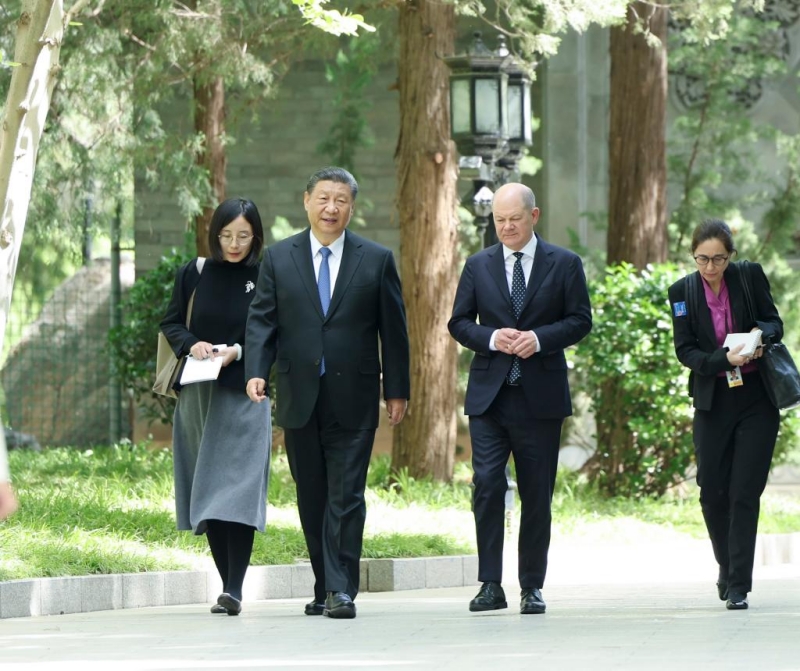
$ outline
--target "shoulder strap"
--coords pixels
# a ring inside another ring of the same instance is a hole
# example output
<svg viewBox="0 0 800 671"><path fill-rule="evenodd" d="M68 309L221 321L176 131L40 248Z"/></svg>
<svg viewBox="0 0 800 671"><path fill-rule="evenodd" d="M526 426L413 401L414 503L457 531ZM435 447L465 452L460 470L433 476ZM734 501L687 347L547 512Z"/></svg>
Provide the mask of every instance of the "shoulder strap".
<svg viewBox="0 0 800 671"><path fill-rule="evenodd" d="M752 296L752 284L750 264L746 261L741 261L736 264L737 270L739 274L739 278L742 285L747 309L750 315L751 320L754 324L757 321L755 308Z"/></svg>
<svg viewBox="0 0 800 671"><path fill-rule="evenodd" d="M196 292L196 287L193 291L188 303L187 309L186 328L189 328L193 306L195 296ZM205 257L198 257L196 262L196 266L199 274L201 274L205 263L206 259Z"/></svg>
<svg viewBox="0 0 800 671"><path fill-rule="evenodd" d="M698 277L697 272L693 272L687 276L685 287L685 300L687 309L687 313L692 324L697 328L699 314L697 302L697 279Z"/></svg>

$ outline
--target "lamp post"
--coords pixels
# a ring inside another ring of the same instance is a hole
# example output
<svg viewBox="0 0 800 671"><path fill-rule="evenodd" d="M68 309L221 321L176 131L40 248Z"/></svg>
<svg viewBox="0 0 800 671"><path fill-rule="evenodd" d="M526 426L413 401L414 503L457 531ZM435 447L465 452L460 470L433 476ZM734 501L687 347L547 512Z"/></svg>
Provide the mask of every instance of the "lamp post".
<svg viewBox="0 0 800 671"><path fill-rule="evenodd" d="M459 177L473 181L472 210L485 247L497 242L491 219L491 199L493 188L519 178L519 161L526 147L532 145L530 77L508 51L504 35L498 35L498 48L492 52L483 42L481 32L475 31L472 43L465 53L443 58L450 70L451 135L461 155L459 162Z"/></svg>
<svg viewBox="0 0 800 671"><path fill-rule="evenodd" d="M519 180L519 163L525 148L532 145L530 77L510 54L503 34L498 35L498 48L492 52L483 42L481 33L477 31L473 34L473 41L466 53L443 58L450 70L451 135L461 155L459 162L459 176L473 182L472 211L484 248L497 242L492 215L493 189L510 181ZM514 492L517 488L507 465L506 474L508 487L505 499L506 532L511 532L514 503Z"/></svg>

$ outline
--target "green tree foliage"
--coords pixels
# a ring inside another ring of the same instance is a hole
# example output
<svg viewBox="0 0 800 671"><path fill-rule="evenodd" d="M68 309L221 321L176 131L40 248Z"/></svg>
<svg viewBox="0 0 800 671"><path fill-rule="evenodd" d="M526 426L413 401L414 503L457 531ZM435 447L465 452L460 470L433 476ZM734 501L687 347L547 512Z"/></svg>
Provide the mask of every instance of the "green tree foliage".
<svg viewBox="0 0 800 671"><path fill-rule="evenodd" d="M592 332L575 349L573 359L581 388L586 389L596 421L597 450L583 469L607 496L661 496L670 487L685 479L693 454L691 427L691 407L687 400L688 371L677 361L674 352L671 323L666 302L667 289L682 273L673 265L651 266L639 273L630 263L607 267L601 278L589 282L594 319Z"/></svg>
<svg viewBox="0 0 800 671"><path fill-rule="evenodd" d="M334 92L331 102L332 121L325 137L317 146L317 151L327 157L331 163L345 168L359 179L355 157L359 148L372 146L374 142L365 116L371 105L367 91L377 71L379 53L385 46L377 34L348 39L346 43L337 53L335 59L325 63L325 75Z"/></svg>

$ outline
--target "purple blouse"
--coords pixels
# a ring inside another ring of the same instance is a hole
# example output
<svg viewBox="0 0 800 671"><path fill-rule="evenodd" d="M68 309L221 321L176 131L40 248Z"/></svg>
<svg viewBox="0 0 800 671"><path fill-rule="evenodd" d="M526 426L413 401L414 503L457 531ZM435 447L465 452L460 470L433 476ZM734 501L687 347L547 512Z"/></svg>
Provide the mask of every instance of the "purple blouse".
<svg viewBox="0 0 800 671"><path fill-rule="evenodd" d="M718 347L722 347L727 334L738 332L731 310L729 292L724 277L721 280L719 295L715 294L704 278L703 285L706 301L710 312ZM741 373L748 373L757 370L757 365L752 362L741 367ZM722 372L718 376L722 377L726 374Z"/></svg>

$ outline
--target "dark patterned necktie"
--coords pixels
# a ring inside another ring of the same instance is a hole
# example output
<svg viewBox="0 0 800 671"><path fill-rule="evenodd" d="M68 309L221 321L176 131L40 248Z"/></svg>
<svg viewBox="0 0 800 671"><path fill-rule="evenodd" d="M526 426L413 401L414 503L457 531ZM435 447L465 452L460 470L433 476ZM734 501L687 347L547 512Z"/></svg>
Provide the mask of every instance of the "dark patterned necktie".
<svg viewBox="0 0 800 671"><path fill-rule="evenodd" d="M526 289L524 274L521 263L523 252L514 252L513 254L516 258L513 268L512 276L511 299L514 315L518 319L520 315L525 295ZM511 367L507 376L507 382L510 384L517 384L521 377L521 369L519 356L513 355Z"/></svg>
<svg viewBox="0 0 800 671"><path fill-rule="evenodd" d="M329 258L332 252L328 247L320 247L320 253L322 258L319 270L318 279L318 290L322 308L323 314L327 315L331 300L331 286L329 262ZM323 355L320 366L320 376L324 375L325 371L325 361Z"/></svg>

